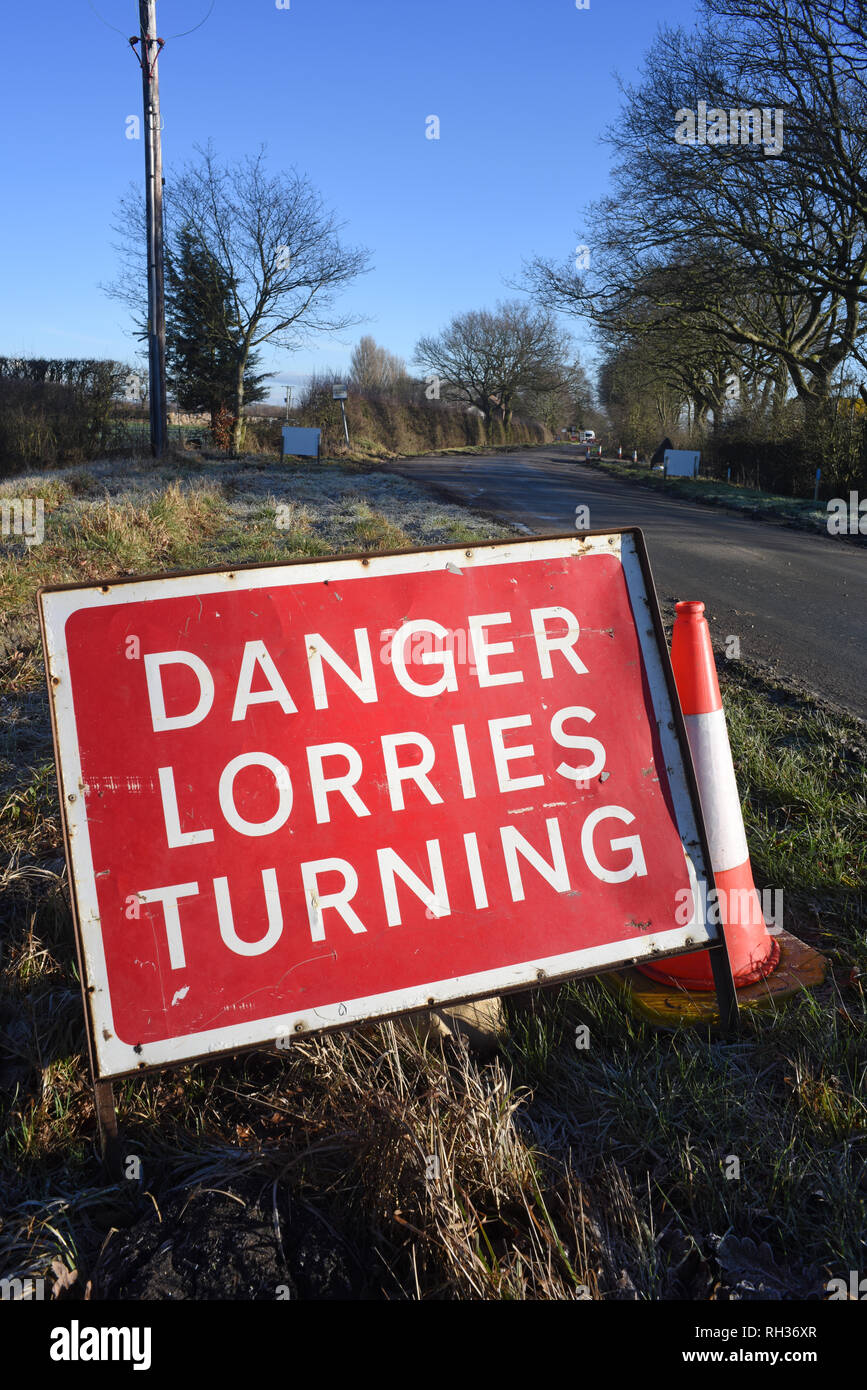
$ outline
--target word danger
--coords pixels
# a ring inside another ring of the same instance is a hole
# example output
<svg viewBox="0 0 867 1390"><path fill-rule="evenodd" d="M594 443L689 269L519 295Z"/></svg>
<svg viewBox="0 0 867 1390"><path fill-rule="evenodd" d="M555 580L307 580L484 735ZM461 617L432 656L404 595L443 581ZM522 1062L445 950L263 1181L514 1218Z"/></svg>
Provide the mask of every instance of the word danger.
<svg viewBox="0 0 867 1390"><path fill-rule="evenodd" d="M378 911L368 882L361 892L358 870L344 853L292 861L285 851L285 836L298 822L301 829L330 824L337 813L360 823L374 815L406 813L411 790L413 809L441 806L445 799L476 800L480 780L500 794L543 788L537 748L546 749L552 788L575 789L605 775L607 749L587 731L597 711L578 702L546 707L531 712L526 707L485 719L471 739L463 718L440 727L438 743L416 726L371 735L361 720L359 739L309 742L286 753L269 747L251 748L199 773L195 793L170 761L157 767L165 845L172 851L210 844L218 833L215 812L229 829L254 842L274 837L281 851L260 873L267 929L256 941L243 938L236 932L228 876L216 875L207 889L197 881L140 885L127 915L137 915L138 903L161 904L171 967L180 971L186 964L180 904L204 893L212 894L222 942L239 956L258 956L274 948L284 931L278 870L300 875L312 942L325 941L328 909L356 936L369 930L365 916ZM329 710L336 690L352 696L359 709L389 700L394 688L418 703L418 724L424 720L426 702L462 694L447 628L430 618L405 622L390 638L387 677L377 673L368 629L353 628L353 650L340 652L316 630L303 635L302 684L283 671L263 639L246 640L236 657L229 723L242 726L261 707L270 706L291 721ZM557 815L545 816L545 842L533 844L511 822L496 826L500 878L505 873L512 902L524 901L527 866L561 894L574 887L576 854L599 883L618 884L648 873L640 835L621 833L636 817L614 800L590 808L572 841L565 841ZM481 690L555 680L555 662L571 688L589 672L577 649L580 628L574 612L558 605L530 609L532 673L517 661L510 611L474 614L466 621L474 660L460 678ZM375 846L378 894L388 927L402 924L398 879L434 919L450 916L450 868L456 855L476 909L489 907L487 872L476 831L465 831L445 850L439 837L426 839L426 880L389 844ZM159 736L192 729L212 719L219 686L206 660L192 651L176 649L145 653L143 660L152 732ZM186 676L187 708L169 710L165 685L181 668ZM424 649L416 664L431 668L431 679L412 669L406 652L421 632L446 645ZM250 787L256 786L255 806L268 812L253 816ZM204 817L196 793L212 811ZM545 806L567 806L553 798ZM237 795L242 778L247 795Z"/></svg>

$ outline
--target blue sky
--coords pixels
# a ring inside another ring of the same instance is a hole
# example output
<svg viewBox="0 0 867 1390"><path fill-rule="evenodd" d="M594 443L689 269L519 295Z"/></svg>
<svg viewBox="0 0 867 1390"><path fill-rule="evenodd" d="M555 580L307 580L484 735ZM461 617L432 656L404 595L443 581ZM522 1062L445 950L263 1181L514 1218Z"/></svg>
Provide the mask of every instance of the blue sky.
<svg viewBox="0 0 867 1390"><path fill-rule="evenodd" d="M205 16L211 0L158 0L158 30L167 41L160 63L166 177L210 138L221 158L234 159L267 144L270 165L305 172L345 225L344 239L370 248L374 267L341 298L341 308L368 321L336 340L319 340L293 354L266 350L262 365L283 380L295 381L315 367L347 365L352 344L364 331L409 361L419 334L438 331L454 313L489 305L511 293L505 284L532 253L566 257L574 248L583 206L606 192L611 151L598 138L616 118L621 101L614 74L633 81L660 23L692 23L692 0L594 0L580 11L572 0L292 0L285 10L272 0L217 0L209 20L192 35L173 38ZM102 22L87 0L46 0L6 8L3 143L6 213L0 229L0 280L3 308L0 353L55 356L110 356L133 361L136 349L124 308L98 289L119 272L111 227L121 194L143 182L143 142L126 138L126 117L141 112L141 78L125 37L137 31L137 0L92 0ZM590 366L591 352L583 327L572 324L583 360ZM426 117L440 118L440 140L425 139Z"/></svg>

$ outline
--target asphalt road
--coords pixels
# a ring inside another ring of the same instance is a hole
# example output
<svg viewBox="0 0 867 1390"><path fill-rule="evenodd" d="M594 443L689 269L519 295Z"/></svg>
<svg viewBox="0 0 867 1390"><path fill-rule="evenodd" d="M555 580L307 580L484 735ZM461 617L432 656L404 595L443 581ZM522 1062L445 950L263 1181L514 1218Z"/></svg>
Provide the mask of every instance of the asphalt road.
<svg viewBox="0 0 867 1390"><path fill-rule="evenodd" d="M737 635L742 658L867 720L867 548L837 537L808 533L735 515L621 481L576 461L574 446L553 446L497 456L439 457L408 460L392 466L406 477L432 484L452 498L540 534L572 531L577 505L589 506L588 529L637 525L643 529L661 606L667 617L677 599L703 599L715 646Z"/></svg>

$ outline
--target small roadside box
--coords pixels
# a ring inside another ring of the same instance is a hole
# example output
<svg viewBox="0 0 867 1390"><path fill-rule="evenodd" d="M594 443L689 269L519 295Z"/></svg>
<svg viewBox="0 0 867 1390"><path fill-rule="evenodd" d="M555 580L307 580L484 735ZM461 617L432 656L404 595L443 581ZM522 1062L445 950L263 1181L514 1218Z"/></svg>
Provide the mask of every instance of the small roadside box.
<svg viewBox="0 0 867 1390"><path fill-rule="evenodd" d="M281 458L287 455L304 456L319 458L321 431L315 428L306 428L283 426L282 433Z"/></svg>
<svg viewBox="0 0 867 1390"><path fill-rule="evenodd" d="M700 461L700 452L683 450L667 449L664 455L664 463L666 476L698 477L699 473Z"/></svg>

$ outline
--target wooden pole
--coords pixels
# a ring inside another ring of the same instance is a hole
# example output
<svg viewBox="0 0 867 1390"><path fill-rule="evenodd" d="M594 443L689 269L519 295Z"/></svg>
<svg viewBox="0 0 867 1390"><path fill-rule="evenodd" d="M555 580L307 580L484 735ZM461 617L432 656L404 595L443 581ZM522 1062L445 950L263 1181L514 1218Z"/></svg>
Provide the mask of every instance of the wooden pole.
<svg viewBox="0 0 867 1390"><path fill-rule="evenodd" d="M156 17L156 0L139 0L139 9L145 140L148 296L148 338L150 425L151 453L158 458L164 454L167 442L163 217L163 188L158 67L158 54L161 46L157 38Z"/></svg>
<svg viewBox="0 0 867 1390"><path fill-rule="evenodd" d="M93 1089L98 1130L102 1159L114 1177L119 1177L121 1164L120 1143L113 1088L110 1082L95 1082Z"/></svg>

